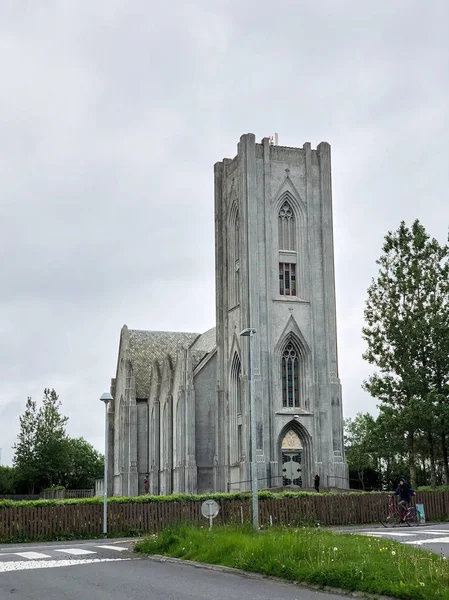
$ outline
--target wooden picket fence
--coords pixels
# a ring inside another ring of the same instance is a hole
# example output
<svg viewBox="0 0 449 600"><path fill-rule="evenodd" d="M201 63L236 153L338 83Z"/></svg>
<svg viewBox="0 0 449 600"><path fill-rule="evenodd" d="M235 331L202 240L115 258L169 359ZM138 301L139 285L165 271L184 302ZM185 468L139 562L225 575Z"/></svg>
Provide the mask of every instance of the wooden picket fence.
<svg viewBox="0 0 449 600"><path fill-rule="evenodd" d="M353 494L321 495L259 500L260 522L262 526L275 525L291 526L312 524L331 525L364 524L377 522L386 514L388 501L386 493L364 495ZM103 504L14 507L0 508L0 541L52 539L69 536L80 537L100 536L103 529ZM108 531L110 536L157 532L167 525L182 522L194 523L207 526L207 522L201 515L201 501L186 501L166 502L151 501L132 503L108 503ZM247 523L251 521L251 501L246 499L219 499L220 512L214 524ZM449 492L435 492L418 492L415 502L424 504L426 520L445 520L449 518Z"/></svg>

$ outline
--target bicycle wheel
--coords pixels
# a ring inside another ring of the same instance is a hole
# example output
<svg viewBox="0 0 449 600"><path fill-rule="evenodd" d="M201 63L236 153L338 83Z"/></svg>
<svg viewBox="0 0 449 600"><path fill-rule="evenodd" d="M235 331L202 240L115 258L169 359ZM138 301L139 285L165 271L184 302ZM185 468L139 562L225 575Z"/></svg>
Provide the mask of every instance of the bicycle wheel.
<svg viewBox="0 0 449 600"><path fill-rule="evenodd" d="M400 519L398 515L395 513L391 514L387 514L389 515L384 518L380 520L381 523L384 527L389 528L394 527L399 524Z"/></svg>
<svg viewBox="0 0 449 600"><path fill-rule="evenodd" d="M407 512L406 514L406 518L405 520L408 526L418 526L421 520L421 516L419 511L414 507L410 507Z"/></svg>

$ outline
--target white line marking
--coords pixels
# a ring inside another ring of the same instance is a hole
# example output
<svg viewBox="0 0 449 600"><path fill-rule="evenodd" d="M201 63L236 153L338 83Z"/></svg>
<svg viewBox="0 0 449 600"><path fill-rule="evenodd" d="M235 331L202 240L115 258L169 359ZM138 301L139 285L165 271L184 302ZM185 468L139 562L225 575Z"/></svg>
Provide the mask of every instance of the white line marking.
<svg viewBox="0 0 449 600"><path fill-rule="evenodd" d="M428 544L449 543L449 537L443 537L441 538L432 538L424 540L418 540L411 542L406 542L404 543L419 545Z"/></svg>
<svg viewBox="0 0 449 600"><path fill-rule="evenodd" d="M96 552L79 548L73 548L69 549L55 549L55 553L56 552L64 553L74 555L79 555L96 554Z"/></svg>
<svg viewBox="0 0 449 600"><path fill-rule="evenodd" d="M27 561L0 562L0 573L5 572L17 571L35 569L52 568L73 566L91 564L95 563L125 561L134 560L136 559L124 558L119 558L111 559L77 559L73 560Z"/></svg>
<svg viewBox="0 0 449 600"><path fill-rule="evenodd" d="M2 546L0 547L0 551L10 555L11 552L22 551L24 547L29 550L35 550L39 551L46 550L53 550L57 547L69 547L69 544L60 544L59 546L55 546L55 543L49 544L44 545L43 543L35 545L31 545L31 543L28 543L12 547L12 545ZM99 540L92 540L84 542L80 541L77 545L77 547L88 547L93 546L97 544ZM134 539L129 539L123 538L116 543L124 543L137 541Z"/></svg>
<svg viewBox="0 0 449 600"><path fill-rule="evenodd" d="M41 553L28 551L29 552L21 552L13 553L16 555L30 560L39 559L51 558L50 555L45 554Z"/></svg>
<svg viewBox="0 0 449 600"><path fill-rule="evenodd" d="M377 532L362 532L364 536L365 535L378 537L383 536L387 536L391 535L395 537L408 537L418 535L415 533L409 533L390 531L379 531Z"/></svg>
<svg viewBox="0 0 449 600"><path fill-rule="evenodd" d="M117 546L103 545L101 546L95 546L98 548L112 550L119 551L119 552L128 550L128 548L124 547Z"/></svg>
<svg viewBox="0 0 449 600"><path fill-rule="evenodd" d="M429 530L419 529L419 534L439 535L441 535L449 532L448 530Z"/></svg>

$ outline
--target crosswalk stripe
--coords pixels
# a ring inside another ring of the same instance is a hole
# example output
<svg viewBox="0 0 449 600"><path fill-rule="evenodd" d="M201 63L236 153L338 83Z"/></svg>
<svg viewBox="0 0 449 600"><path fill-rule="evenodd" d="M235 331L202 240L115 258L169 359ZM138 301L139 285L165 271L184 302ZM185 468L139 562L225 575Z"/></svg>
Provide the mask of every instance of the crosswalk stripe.
<svg viewBox="0 0 449 600"><path fill-rule="evenodd" d="M424 540L418 540L406 542L404 543L418 545L428 544L449 543L449 537L442 537L440 538L432 538Z"/></svg>
<svg viewBox="0 0 449 600"><path fill-rule="evenodd" d="M419 531L416 531L416 534L422 534L437 535L441 535L447 532L445 531L429 530L421 529L420 527Z"/></svg>
<svg viewBox="0 0 449 600"><path fill-rule="evenodd" d="M96 554L96 552L94 551L86 550L79 548L73 548L69 549L55 549L55 553L56 552L64 553L74 555L79 555Z"/></svg>
<svg viewBox="0 0 449 600"><path fill-rule="evenodd" d="M119 551L119 552L128 550L128 548L124 547L116 546L104 545L100 545L102 546L97 546L95 547L103 549L112 550Z"/></svg>
<svg viewBox="0 0 449 600"><path fill-rule="evenodd" d="M14 554L26 559L31 560L40 559L51 558L50 555L45 554L37 552L27 551L29 552L20 552L14 553Z"/></svg>
<svg viewBox="0 0 449 600"><path fill-rule="evenodd" d="M75 559L71 560L67 559L63 560L45 560L41 561L37 560L23 561L16 561L0 562L0 574L4 572L38 569L50 568L65 567L110 562L135 560L137 559L123 558L110 558L100 559L97 558L93 559Z"/></svg>

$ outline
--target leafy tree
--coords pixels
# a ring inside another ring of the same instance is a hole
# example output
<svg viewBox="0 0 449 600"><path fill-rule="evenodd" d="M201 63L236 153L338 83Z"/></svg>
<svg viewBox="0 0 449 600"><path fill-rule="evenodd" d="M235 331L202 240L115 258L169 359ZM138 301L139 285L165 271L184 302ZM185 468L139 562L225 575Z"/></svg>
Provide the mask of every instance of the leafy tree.
<svg viewBox="0 0 449 600"><path fill-rule="evenodd" d="M390 490L397 488L399 477L405 477L408 481L410 478L407 456L407 444L401 422L395 419L395 413L387 406L381 406L380 413L376 421L376 432L379 464L382 475L383 487Z"/></svg>
<svg viewBox="0 0 449 600"><path fill-rule="evenodd" d="M17 475L15 467L4 466L0 466L0 495L12 495L16 494L16 481Z"/></svg>
<svg viewBox="0 0 449 600"><path fill-rule="evenodd" d="M13 463L19 473L20 478L27 483L28 493L33 493L39 478L39 471L36 459L37 420L38 420L36 403L28 396L24 414L19 417L20 429L18 436L18 441L13 447L15 452L14 456Z"/></svg>
<svg viewBox="0 0 449 600"><path fill-rule="evenodd" d="M358 413L355 419L345 419L345 451L349 469L351 473L356 475L358 482L357 488L365 490L367 482L368 475L370 480L370 487L375 487L380 484L380 478L378 474L378 468L376 426L376 422L373 416L368 413ZM357 487L351 483L351 487Z"/></svg>
<svg viewBox="0 0 449 600"><path fill-rule="evenodd" d="M24 414L20 418L20 429L17 442L14 446L14 463L16 471L16 487L22 491L24 486L27 491L32 492L55 486L62 486L73 489L89 489L94 487L94 481L96 477L101 477L103 473L103 457L83 438L73 439L68 436L65 430L68 418L61 414L61 403L55 390L45 389L43 399L39 409L34 401L28 398Z"/></svg>
<svg viewBox="0 0 449 600"><path fill-rule="evenodd" d="M102 455L94 449L92 445L82 438L69 438L67 441L68 468L65 474L65 487L69 489L90 489L94 487L96 478L103 476L104 468L104 459Z"/></svg>
<svg viewBox="0 0 449 600"><path fill-rule="evenodd" d="M64 473L66 472L69 459L67 449L67 435L65 429L68 418L61 415L60 411L61 403L57 394L54 389L45 389L42 404L38 412L36 430L35 459L38 466L41 486L46 487L56 485L61 485Z"/></svg>
<svg viewBox="0 0 449 600"><path fill-rule="evenodd" d="M43 488L60 483L61 475L66 471L67 453L65 426L68 420L59 413L61 404L55 390L45 389L42 403L39 409L32 399L28 397L24 414L19 418L20 426L18 441L13 447L15 452L13 462L17 470L17 475L19 480L26 483L29 492L39 491Z"/></svg>
<svg viewBox="0 0 449 600"><path fill-rule="evenodd" d="M448 477L447 447L449 387L449 245L441 246L435 239L431 239L419 221L415 221L410 230L403 221L398 230L387 234L383 247L383 254L377 262L379 266L379 275L369 288L365 311L366 325L363 329L363 335L368 347L363 357L377 367L378 371L369 377L364 386L374 397L380 400L380 410L384 417L384 424L390 421L390 429L406 443L411 484L416 486L416 454L418 441L422 435L427 441L432 472L436 473L437 447L443 457L445 473Z"/></svg>

